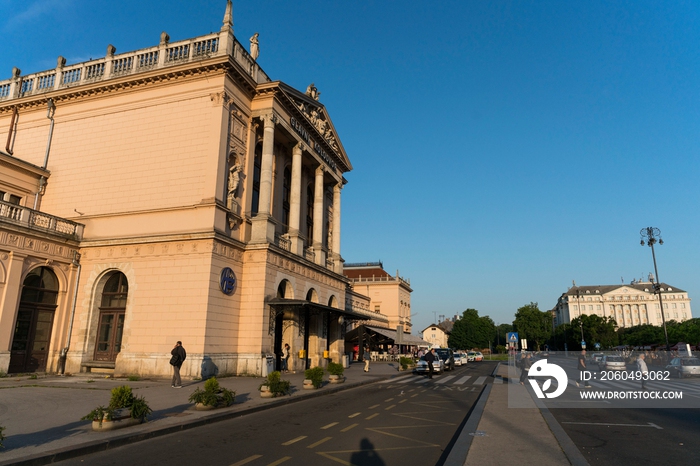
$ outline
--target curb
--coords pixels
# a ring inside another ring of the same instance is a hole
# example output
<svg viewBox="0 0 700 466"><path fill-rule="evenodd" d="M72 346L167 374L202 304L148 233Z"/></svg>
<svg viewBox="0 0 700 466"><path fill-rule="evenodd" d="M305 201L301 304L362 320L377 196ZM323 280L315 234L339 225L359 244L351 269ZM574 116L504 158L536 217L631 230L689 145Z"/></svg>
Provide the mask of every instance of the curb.
<svg viewBox="0 0 700 466"><path fill-rule="evenodd" d="M80 444L33 455L26 458L0 462L0 466L16 465L21 466L40 466L70 459L85 455L108 450L126 445L217 422L223 421L290 404L355 388L390 379L397 376L391 375L370 380L351 383L344 386L335 386L326 390L303 393L295 397L289 397L254 407L226 413L215 413L209 416L176 425L148 430L144 432L133 433L107 439L85 442Z"/></svg>
<svg viewBox="0 0 700 466"><path fill-rule="evenodd" d="M542 416L552 432L571 465L576 466L590 466L588 462L549 410L542 402L537 399L535 399L536 404L539 409Z"/></svg>
<svg viewBox="0 0 700 466"><path fill-rule="evenodd" d="M466 418L455 442L450 451L448 456L442 464L444 466L462 466L465 462L474 437L472 434L477 430L480 421L493 384L485 385L471 412Z"/></svg>

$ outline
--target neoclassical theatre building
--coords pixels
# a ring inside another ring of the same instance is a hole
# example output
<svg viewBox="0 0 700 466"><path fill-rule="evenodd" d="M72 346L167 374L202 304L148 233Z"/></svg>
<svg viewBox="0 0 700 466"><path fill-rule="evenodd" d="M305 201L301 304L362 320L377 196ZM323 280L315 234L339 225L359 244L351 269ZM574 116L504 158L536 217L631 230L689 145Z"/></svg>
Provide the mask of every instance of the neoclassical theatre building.
<svg viewBox="0 0 700 466"><path fill-rule="evenodd" d="M104 58L69 65L60 56L55 69L27 75L15 68L10 79L0 82L0 310L0 372L104 371L116 374L169 375L169 352L179 339L189 354L181 372L192 377L216 374L263 374L279 362L279 353L286 342L292 347L291 369L298 370L339 360L344 350L344 334L349 324L367 317L345 305L349 279L344 276L340 246L341 192L351 163L314 85L301 91L269 78L257 63L257 48L249 52L234 38L232 7L228 0L220 32L173 43L164 32L157 46L120 54L111 44Z"/></svg>

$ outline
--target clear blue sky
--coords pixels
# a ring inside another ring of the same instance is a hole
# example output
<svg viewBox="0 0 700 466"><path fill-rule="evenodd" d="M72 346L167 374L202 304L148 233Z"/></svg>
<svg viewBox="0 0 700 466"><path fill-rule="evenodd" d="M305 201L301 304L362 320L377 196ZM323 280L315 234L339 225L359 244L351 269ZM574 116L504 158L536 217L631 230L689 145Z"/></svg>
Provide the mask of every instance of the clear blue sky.
<svg viewBox="0 0 700 466"><path fill-rule="evenodd" d="M639 229L652 225L661 229L665 244L656 251L661 279L698 297L700 278L699 217L700 178L700 1L563 2L559 1L488 2L484 1L267 1L234 1L234 31L243 45L255 31L260 33L260 63L268 75L303 90L314 81L354 166L343 194L342 254L348 262L382 260L387 270L411 279L415 334L431 323L434 314L452 316L471 306L498 323L511 322L517 308L532 301L549 310L575 279L578 285L615 284L646 276L653 268L650 249L639 245ZM61 54L69 64L104 56L108 43L116 46L118 53L156 45L163 30L175 41L219 30L226 1L98 0L0 0L0 33L3 38L0 79L8 79L14 65L27 74L52 68ZM700 300L694 313L700 316Z"/></svg>

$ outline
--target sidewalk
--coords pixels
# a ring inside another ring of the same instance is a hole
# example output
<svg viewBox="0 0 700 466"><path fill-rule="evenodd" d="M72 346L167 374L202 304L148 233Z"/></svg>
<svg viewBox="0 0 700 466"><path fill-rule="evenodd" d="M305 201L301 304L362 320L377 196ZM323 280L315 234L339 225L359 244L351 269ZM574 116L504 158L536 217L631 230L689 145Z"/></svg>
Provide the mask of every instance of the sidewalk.
<svg viewBox="0 0 700 466"><path fill-rule="evenodd" d="M193 427L277 406L363 385L406 373L397 371L398 363L382 363L374 362L369 373L363 373L363 364L355 363L345 370L346 382L336 385L326 384L318 390L302 390L304 373L283 374L283 379L292 382L292 395L265 399L260 397L259 386L265 379L261 377L227 377L218 379L221 386L236 391L235 403L231 407L208 411L197 411L187 399L196 388L204 386L202 381L183 381L183 389L175 389L170 386L170 380L156 379L129 381L124 378L112 379L96 374L83 374L67 377L49 375L33 379L28 376L0 378L0 425L5 427L4 449L0 449L0 466L11 464L45 464ZM108 432L92 432L91 422L79 420L96 406L109 404L111 388L128 384L136 395L143 395L153 410L149 421L140 425Z"/></svg>
<svg viewBox="0 0 700 466"><path fill-rule="evenodd" d="M525 386L519 385L519 371L501 362L494 372L494 376L502 378L505 383L487 386L454 446L453 451L445 465L480 466L484 464L508 464L515 461L521 466L556 466L568 464L579 466L585 466L589 464L549 411L542 405L535 402ZM509 408L509 396L517 401L518 408Z"/></svg>

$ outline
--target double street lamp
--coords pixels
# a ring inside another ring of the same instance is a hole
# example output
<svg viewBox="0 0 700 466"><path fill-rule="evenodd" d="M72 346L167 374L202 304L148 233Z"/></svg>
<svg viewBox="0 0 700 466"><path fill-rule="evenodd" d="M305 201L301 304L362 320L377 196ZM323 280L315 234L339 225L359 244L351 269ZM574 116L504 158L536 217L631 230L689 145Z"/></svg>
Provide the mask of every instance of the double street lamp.
<svg viewBox="0 0 700 466"><path fill-rule="evenodd" d="M641 240L640 242L641 246L647 245L651 248L653 260L656 279L654 283L654 277L650 275L650 280L659 299L659 303L666 344L666 350L670 352L670 348L666 324L661 292L661 283L659 278L655 256L654 245L658 242L659 245L663 245L663 241L661 238L661 231L657 228L652 227L642 228L640 232Z"/></svg>

